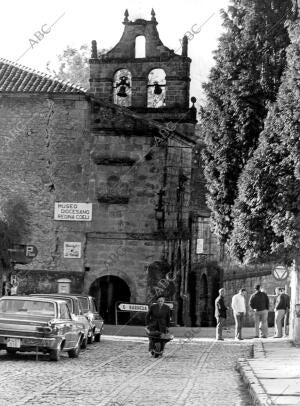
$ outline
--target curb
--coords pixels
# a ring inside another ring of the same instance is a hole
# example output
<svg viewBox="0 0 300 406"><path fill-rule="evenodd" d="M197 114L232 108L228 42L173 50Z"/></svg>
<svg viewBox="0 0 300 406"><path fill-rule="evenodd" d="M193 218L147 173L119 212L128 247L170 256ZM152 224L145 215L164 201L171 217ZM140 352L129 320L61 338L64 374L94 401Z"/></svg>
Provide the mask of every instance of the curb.
<svg viewBox="0 0 300 406"><path fill-rule="evenodd" d="M244 358L238 359L237 369L240 374L242 379L246 385L249 393L255 406L270 406L274 404L255 374L248 360ZM258 342L253 345L253 358L257 359L266 358L264 347L262 342Z"/></svg>

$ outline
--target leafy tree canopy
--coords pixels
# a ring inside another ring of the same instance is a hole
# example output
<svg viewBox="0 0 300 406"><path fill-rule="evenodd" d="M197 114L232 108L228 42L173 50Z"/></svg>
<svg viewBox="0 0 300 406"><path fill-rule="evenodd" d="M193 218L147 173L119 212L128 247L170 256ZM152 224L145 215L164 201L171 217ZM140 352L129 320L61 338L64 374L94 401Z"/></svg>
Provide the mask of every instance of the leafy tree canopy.
<svg viewBox="0 0 300 406"><path fill-rule="evenodd" d="M79 49L72 47L68 46L62 53L57 56L57 60L53 62L48 61L46 68L49 73L54 76L61 80L70 81L75 84L84 88L89 88L89 60L91 55L90 46L84 43ZM104 54L109 51L105 49L100 49L102 50L98 51L99 56Z"/></svg>

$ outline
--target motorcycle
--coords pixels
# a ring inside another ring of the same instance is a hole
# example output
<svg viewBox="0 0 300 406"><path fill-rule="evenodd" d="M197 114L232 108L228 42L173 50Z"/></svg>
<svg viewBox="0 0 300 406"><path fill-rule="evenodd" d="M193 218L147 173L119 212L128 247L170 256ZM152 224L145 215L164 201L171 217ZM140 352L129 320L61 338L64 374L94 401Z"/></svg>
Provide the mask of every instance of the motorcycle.
<svg viewBox="0 0 300 406"><path fill-rule="evenodd" d="M146 333L149 339L149 350L151 353L152 357L157 358L162 356L166 343L170 341L175 337L167 332L165 333L155 330L150 330L147 328L145 328Z"/></svg>

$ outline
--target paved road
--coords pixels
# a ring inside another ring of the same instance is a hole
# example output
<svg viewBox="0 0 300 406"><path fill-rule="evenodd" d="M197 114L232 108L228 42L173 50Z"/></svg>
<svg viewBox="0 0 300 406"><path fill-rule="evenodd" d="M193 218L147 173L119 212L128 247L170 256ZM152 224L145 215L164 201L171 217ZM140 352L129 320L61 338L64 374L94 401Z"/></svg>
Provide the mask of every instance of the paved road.
<svg viewBox="0 0 300 406"><path fill-rule="evenodd" d="M172 342L168 344L163 358L152 359L147 351L147 343L140 338L133 342L104 339L101 343L92 344L76 359L71 359L65 354L59 363L49 362L47 355L41 355L37 362L34 354L18 354L14 357L8 356L4 351L0 351L0 406L24 406L47 405L82 406L87 404L91 406L151 406L155 405L170 406L251 406L247 391L235 369L236 360L240 357L248 356L250 349L249 345L232 342L209 342L176 344Z"/></svg>

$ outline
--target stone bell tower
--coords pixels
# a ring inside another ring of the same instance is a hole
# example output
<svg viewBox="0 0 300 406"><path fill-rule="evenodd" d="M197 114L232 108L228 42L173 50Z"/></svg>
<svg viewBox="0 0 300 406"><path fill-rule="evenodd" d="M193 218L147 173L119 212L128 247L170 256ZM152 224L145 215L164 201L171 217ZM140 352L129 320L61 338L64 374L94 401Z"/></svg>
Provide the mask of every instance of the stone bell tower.
<svg viewBox="0 0 300 406"><path fill-rule="evenodd" d="M157 28L157 22L153 8L151 14L151 20L138 19L130 22L128 10L125 11L124 23L124 30L121 38L114 48L104 55L98 56L96 41L92 41L92 55L90 61L90 92L103 101L124 106L138 113L144 114L160 121L178 120L178 113L184 113L189 111L190 66L191 60L187 55L188 51L188 41L186 37L183 38L181 55L176 54L161 42Z"/></svg>
<svg viewBox="0 0 300 406"><path fill-rule="evenodd" d="M191 60L187 55L187 37L183 39L181 56L164 45L158 36L156 16L152 9L150 21L143 19L129 20L129 12L125 10L124 30L120 40L113 49L103 55L98 54L96 41L92 41L92 53L90 61L90 91L92 106L90 117L92 141L91 156L91 183L94 187L97 203L94 211L97 224L89 234L86 262L91 270L87 276L86 284L92 284L96 278L122 278L130 288L132 303L147 303L153 301L158 283L170 269L175 276L171 286L165 288L166 297L174 303L174 322L187 323L188 302L189 236L190 219L189 214L191 159L196 119L196 108L189 105L190 69ZM113 297L107 287L107 292L100 297ZM114 309L113 300L106 307ZM126 300L119 296L115 300ZM125 109L115 108L122 105Z"/></svg>

